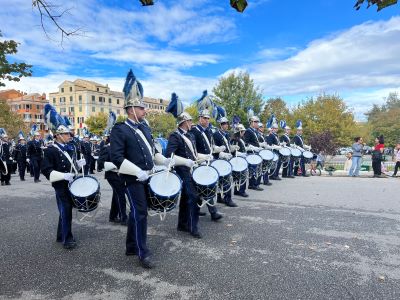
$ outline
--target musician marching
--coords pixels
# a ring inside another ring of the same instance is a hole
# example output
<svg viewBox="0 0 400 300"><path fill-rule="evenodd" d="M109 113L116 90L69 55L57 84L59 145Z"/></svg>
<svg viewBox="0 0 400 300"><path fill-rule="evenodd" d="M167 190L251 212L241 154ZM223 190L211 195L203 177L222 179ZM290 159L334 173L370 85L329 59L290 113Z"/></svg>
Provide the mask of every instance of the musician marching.
<svg viewBox="0 0 400 300"><path fill-rule="evenodd" d="M269 148L266 146L267 144L264 134L264 125L260 122L259 121L258 128L258 137L260 145L264 145L264 148ZM268 170L262 174L262 176L263 184L267 186L271 186L272 184L273 183L269 182L269 170Z"/></svg>
<svg viewBox="0 0 400 300"><path fill-rule="evenodd" d="M215 145L212 137L213 133L210 127L210 113L208 109L202 109L199 114L199 121L196 126L192 127L191 132L195 138L196 147L199 154L210 155L211 158L213 154L218 154L226 149L224 146L219 147ZM224 217L220 214L218 212L213 199L208 201L207 205L212 221L217 221Z"/></svg>
<svg viewBox="0 0 400 300"><path fill-rule="evenodd" d="M246 130L243 124L238 124L234 129L234 134L231 140L232 147L233 146L238 146L234 148L237 149L233 154L234 156L238 156L244 158L246 157L246 146L244 141L243 138L244 135ZM235 195L247 198L249 196L246 192L246 182L244 182L239 186L239 190L235 185L234 191L234 195Z"/></svg>
<svg viewBox="0 0 400 300"><path fill-rule="evenodd" d="M124 107L129 118L124 122L116 123L113 128L110 136L111 152L110 152L112 163L118 168L123 180L125 181L127 195L131 209L128 220L128 225L126 243L126 255L138 255L141 266L145 268L152 268L154 265L150 257L150 252L147 246L147 204L148 180L150 172L153 170L154 163L169 166L174 164L173 160L165 158L162 154L158 153L154 146L151 130L148 126L142 124L146 114L143 99L143 89L141 84L136 79L131 69L127 76L123 91L124 91L125 101Z"/></svg>
<svg viewBox="0 0 400 300"><path fill-rule="evenodd" d="M291 143L290 138L291 129L286 123L283 119L280 123L282 129L284 130L284 134L280 136L279 141L280 139L280 142L283 146L290 147ZM293 157L291 157L288 163L283 166L282 171L282 177L285 178L295 178L293 175L293 171L294 161Z"/></svg>
<svg viewBox="0 0 400 300"><path fill-rule="evenodd" d="M19 175L21 181L25 181L25 175L27 164L27 148L26 141L25 139L22 131L21 130L18 136L18 143L16 147L13 155L15 160L17 161Z"/></svg>
<svg viewBox="0 0 400 300"><path fill-rule="evenodd" d="M44 142L41 138L41 134L36 130L33 134L33 140L29 141L27 145L27 155L28 161L26 161L32 165L32 166L34 178L34 182L36 183L40 182L40 176L41 168L43 157Z"/></svg>
<svg viewBox="0 0 400 300"><path fill-rule="evenodd" d="M267 144L272 147L273 151L279 155L278 149L279 151L280 147L281 149L279 139L277 133L278 129L278 125L274 116L272 114L270 127L272 132L268 135L267 140ZM279 176L279 172L282 164L282 161L280 157L279 157L274 173L271 174L270 177L271 180L282 180Z"/></svg>
<svg viewBox="0 0 400 300"><path fill-rule="evenodd" d="M249 121L249 123L250 127L246 129L246 130L243 136L243 139L246 145L246 149L247 153L254 153L254 152L258 153L261 149L261 147L258 136L259 136L258 132L258 128L260 120L257 116L250 116ZM249 176L249 184L248 188L251 189L258 191L264 191L262 190L264 189L259 186L261 182L261 176L256 177L254 176Z"/></svg>
<svg viewBox="0 0 400 300"><path fill-rule="evenodd" d="M213 135L214 142L216 146L225 147L224 151L221 151L218 155L218 159L224 159L229 161L232 157L232 153L240 148L238 146L234 146L230 144L230 135L228 131L229 127L229 121L225 116L221 116L217 121L220 127ZM217 203L223 203L230 207L237 207L237 204L232 201L232 188L230 184L226 184L222 187L224 191L222 197L220 192L218 192L217 197Z"/></svg>
<svg viewBox="0 0 400 300"><path fill-rule="evenodd" d="M92 154L91 156L92 150L92 145L91 145L89 132L88 132L85 127L83 130L83 139L80 145L81 153L86 161L86 165L84 167L84 175L88 175L92 162Z"/></svg>
<svg viewBox="0 0 400 300"><path fill-rule="evenodd" d="M302 135L303 133L302 122L303 121L299 120L296 123L296 134L293 139L294 143L297 147L299 149L303 152L306 150L310 150L312 148L309 146L304 144L304 141ZM309 177L310 176L306 174L305 165L305 160L303 156L300 159L301 176L305 177ZM294 166L294 175L298 177L298 166Z"/></svg>
<svg viewBox="0 0 400 300"><path fill-rule="evenodd" d="M53 144L48 146L44 151L44 157L42 167L42 174L51 182L55 192L59 216L56 241L63 244L64 249L74 249L77 245L72 233L71 227L72 219L72 207L73 209L71 194L67 185L73 181L78 172L77 170L87 163L84 159L76 160L75 149L68 145L71 138L71 134L63 118L57 117L58 113L50 104L45 104L45 119L50 130L55 133L55 140Z"/></svg>
<svg viewBox="0 0 400 300"><path fill-rule="evenodd" d="M8 139L8 135L4 128L0 128L0 159L2 160L3 168L7 168L4 170L0 171L1 175L0 174L1 184L2 186L7 185L11 185L10 181L11 179L11 175L12 169L13 159L11 155L11 144Z"/></svg>

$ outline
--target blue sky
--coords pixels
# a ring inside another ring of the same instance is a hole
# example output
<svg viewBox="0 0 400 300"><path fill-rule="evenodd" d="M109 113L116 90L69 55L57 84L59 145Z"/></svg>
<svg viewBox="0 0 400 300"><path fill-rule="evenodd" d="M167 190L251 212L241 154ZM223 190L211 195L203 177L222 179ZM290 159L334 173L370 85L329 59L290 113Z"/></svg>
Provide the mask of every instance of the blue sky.
<svg viewBox="0 0 400 300"><path fill-rule="evenodd" d="M0 12L1 28L5 39L15 39L21 43L17 58L34 65L34 77L24 79L19 83L10 83L6 87L21 89L28 92L52 92L66 79L86 78L103 84L108 83L114 90L121 90L128 69L132 68L143 84L146 96L168 98L173 91L188 103L197 98L204 89L211 90L220 77L234 71L246 70L263 91L265 98L282 96L291 106L305 98L324 93L335 93L341 95L360 121L365 113L373 103L382 103L383 99L389 92L400 91L400 5L390 7L378 13L376 8L353 10L354 0L292 1L268 0L249 0L249 5L243 14L238 13L229 6L229 0L157 1L153 7L141 7L139 1L52 0L52 2L70 10L61 21L64 26L71 29L81 28L80 35L67 38L60 47L60 35L50 23L46 24L50 40L42 31L38 15L27 0L0 1Z"/></svg>

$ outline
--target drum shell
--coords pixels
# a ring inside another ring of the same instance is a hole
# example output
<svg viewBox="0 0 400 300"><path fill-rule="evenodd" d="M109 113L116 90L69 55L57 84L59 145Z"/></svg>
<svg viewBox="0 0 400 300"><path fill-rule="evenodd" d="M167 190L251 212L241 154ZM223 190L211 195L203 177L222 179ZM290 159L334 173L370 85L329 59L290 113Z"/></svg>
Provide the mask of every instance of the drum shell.
<svg viewBox="0 0 400 300"><path fill-rule="evenodd" d="M73 181L68 184L68 187L71 195L73 207L74 207L79 210L77 211L84 212L89 212L94 210L97 208L100 201L100 195L101 197L100 189L100 185L98 181L95 177L87 175L88 176L80 176L76 177ZM73 184L80 180L82 179L80 178L90 178L94 179L97 183L97 187L96 191L91 194L87 196L80 196L74 195L71 191Z"/></svg>
<svg viewBox="0 0 400 300"><path fill-rule="evenodd" d="M314 156L312 152L308 151L304 151L302 154L303 159L305 163L310 163Z"/></svg>
<svg viewBox="0 0 400 300"><path fill-rule="evenodd" d="M241 185L247 181L248 175L248 163L246 159L241 157L235 157L231 159L230 162L232 166L232 174L233 182L236 184ZM243 164L243 168L240 168L240 172L239 170L234 171L236 165L237 167L237 162L241 162Z"/></svg>
<svg viewBox="0 0 400 300"><path fill-rule="evenodd" d="M247 156L246 159L249 165L248 164L249 176L251 176L256 178L259 177L262 173L262 163L263 161L261 157L257 154L251 154ZM252 158L254 158L254 161L260 161L256 164L252 163ZM255 157L259 157L259 159L257 158Z"/></svg>
<svg viewBox="0 0 400 300"><path fill-rule="evenodd" d="M213 199L217 193L217 189L219 180L219 175L218 170L211 166L200 166L194 169L193 169L192 173L194 184L199 195L199 196L205 200ZM202 184L196 181L195 174L199 168L212 168L218 175L218 179L217 177L216 181L209 184Z"/></svg>
<svg viewBox="0 0 400 300"><path fill-rule="evenodd" d="M279 156L282 162L288 162L290 160L291 154L291 153L290 149L285 147L286 148L283 148L279 149L278 154L279 152Z"/></svg>
<svg viewBox="0 0 400 300"><path fill-rule="evenodd" d="M148 185L148 191L149 195L148 200L148 204L149 208L155 211L162 212L166 212L170 211L176 207L182 191L182 181L180 177L174 172L171 171L169 175L170 176L175 176L179 181L179 191L173 194L167 196L165 195L160 195L155 192L151 187L151 181L156 179L155 178L154 176L150 178ZM161 170L160 174L165 174ZM157 199L157 201L153 201L153 199Z"/></svg>

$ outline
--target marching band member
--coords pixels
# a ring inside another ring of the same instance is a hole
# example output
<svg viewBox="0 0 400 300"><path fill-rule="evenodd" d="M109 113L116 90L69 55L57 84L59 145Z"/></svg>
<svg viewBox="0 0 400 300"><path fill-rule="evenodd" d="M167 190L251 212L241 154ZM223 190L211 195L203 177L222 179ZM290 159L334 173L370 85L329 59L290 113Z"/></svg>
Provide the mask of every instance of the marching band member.
<svg viewBox="0 0 400 300"><path fill-rule="evenodd" d="M237 146L235 152L233 153L235 156L239 156L245 158L246 156L246 148L245 143L242 139L244 135L246 130L243 124L238 124L234 130L234 134L232 140L231 138L231 142L232 146ZM249 196L246 192L246 182L245 182L237 189L235 185L234 194L235 195L247 198Z"/></svg>
<svg viewBox="0 0 400 300"><path fill-rule="evenodd" d="M0 180L1 178L1 184L2 186L7 185L11 185L10 180L11 179L12 165L13 160L10 152L11 144L8 140L8 136L6 132L3 128L0 128L0 157L7 168L7 172L8 173L4 174L1 172Z"/></svg>
<svg viewBox="0 0 400 300"><path fill-rule="evenodd" d="M89 133L85 127L83 130L83 140L81 143L81 148L80 146L81 152L81 153L86 161L86 165L84 167L84 175L88 175L89 173L90 167L92 163L92 155L91 157L92 149L91 151L92 147L90 140L90 136Z"/></svg>
<svg viewBox="0 0 400 300"><path fill-rule="evenodd" d="M71 138L70 131L65 123L65 121L50 104L46 104L44 109L45 111L45 119L50 130L55 131L55 140L53 145L49 145L44 151L44 156L42 170L43 175L51 182L55 192L59 214L59 218L57 230L57 237L56 241L62 243L65 249L73 249L77 245L72 233L71 227L72 219L72 198L68 186L69 182L73 182L74 176L78 173L76 168L80 168L87 162L83 159L77 161L72 158L75 157L72 148L67 145Z"/></svg>
<svg viewBox="0 0 400 300"><path fill-rule="evenodd" d="M170 103L166 111L173 114L177 121L178 128L169 137L166 152L166 156L170 156L174 154L176 172L183 182L182 187L182 192L180 200L177 230L188 232L195 238L203 238L198 228L199 214L200 210L198 205L199 197L195 187L191 171L197 160L202 155L197 153L194 136L190 132L192 125L192 117L187 113L183 111L183 106L177 95L173 92ZM203 157L207 157L205 154Z"/></svg>
<svg viewBox="0 0 400 300"><path fill-rule="evenodd" d="M243 139L246 145L247 145L246 150L248 152L258 152L261 150L260 145L261 147L258 137L258 125L260 121L260 119L256 116L250 116L249 120L250 126L251 127L247 128L244 134ZM261 180L261 176L255 179L252 175L249 179L249 184L248 188L251 189L259 191L263 191L263 188L259 187Z"/></svg>
<svg viewBox="0 0 400 300"><path fill-rule="evenodd" d="M14 160L16 160L18 165L18 169L20 178L21 181L25 181L25 175L27 163L27 147L25 139L22 131L19 132L18 140L18 144L14 152Z"/></svg>
<svg viewBox="0 0 400 300"><path fill-rule="evenodd" d="M268 145L272 146L272 150L273 148L275 152L276 151L280 148L279 144L279 139L277 133L278 129L278 125L274 116L275 115L272 115L271 120L271 133L268 135L267 140ZM281 180L280 176L279 178L279 173L282 162L281 158L279 158L275 171L270 177L271 180Z"/></svg>
<svg viewBox="0 0 400 300"><path fill-rule="evenodd" d="M280 123L282 130L283 128L285 132L279 139L281 144L285 146L290 147L291 143L290 142L290 137L291 129L286 123L283 119ZM282 177L287 178L295 178L293 175L293 169L294 161L292 157L291 156L289 163L282 167Z"/></svg>
<svg viewBox="0 0 400 300"><path fill-rule="evenodd" d="M30 162L32 165L32 167L34 175L34 182L36 183L40 182L40 178L39 180L41 170L41 166L43 157L43 153L44 143L38 130L33 133L34 138L32 139L34 140L29 141L27 145L27 151L28 163Z"/></svg>
<svg viewBox="0 0 400 300"><path fill-rule="evenodd" d="M151 130L148 126L142 124L146 114L143 99L143 89L141 84L136 79L131 69L127 76L123 91L124 91L125 101L124 107L129 118L124 122L116 123L111 131L110 140L110 145L111 149L110 154L112 162L118 169L126 185L126 192L130 205L131 209L128 220L128 224L126 244L126 255L138 255L141 266L145 268L152 268L154 265L150 257L150 252L147 246L147 202L148 182L149 174L154 167L154 163L168 166L173 165L174 161L157 152L154 146Z"/></svg>
<svg viewBox="0 0 400 300"><path fill-rule="evenodd" d="M232 154L230 154L240 147L237 147L230 144L230 136L228 131L229 127L229 121L225 116L221 116L218 120L220 127L213 135L214 142L216 146L224 146L226 150L219 152L218 158L228 160L232 158ZM221 193L218 193L217 198L217 203L223 203L230 207L237 207L237 204L232 201L232 190L230 185L227 185L222 188L226 191L227 189L228 191L223 193L223 198L221 197ZM225 114L225 110L223 110L223 114Z"/></svg>
<svg viewBox="0 0 400 300"><path fill-rule="evenodd" d="M304 142L302 136L303 131L302 126L302 122L303 121L299 120L296 123L296 134L293 139L294 142L297 147L298 148L303 152L304 152L306 148L310 150L310 147L304 144ZM300 159L300 163L301 173L303 177L306 177L310 176L306 174L304 157L302 156ZM294 172L295 176L298 176L298 166L294 166Z"/></svg>
<svg viewBox="0 0 400 300"><path fill-rule="evenodd" d="M196 126L192 127L191 132L195 138L195 141L198 153L212 156L214 154L221 152L225 150L224 146L219 147L214 145L212 136L212 132L209 125L210 123L210 112L206 109L202 109L199 114L199 122ZM207 205L209 212L211 216L211 220L216 221L220 220L223 216L218 213L216 206L215 207L212 199L208 202L212 205Z"/></svg>
<svg viewBox="0 0 400 300"><path fill-rule="evenodd" d="M268 148L264 135L264 125L260 122L259 121L258 132L258 138L261 146L265 147L263 148ZM263 184L269 186L273 184L270 182L269 181L269 174L268 170L262 175L263 183Z"/></svg>

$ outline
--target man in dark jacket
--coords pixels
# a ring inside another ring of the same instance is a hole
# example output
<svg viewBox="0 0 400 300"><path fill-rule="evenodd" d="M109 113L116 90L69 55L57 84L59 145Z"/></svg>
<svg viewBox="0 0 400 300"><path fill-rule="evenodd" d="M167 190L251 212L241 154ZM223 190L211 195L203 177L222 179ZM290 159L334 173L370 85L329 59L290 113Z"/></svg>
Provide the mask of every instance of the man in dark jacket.
<svg viewBox="0 0 400 300"><path fill-rule="evenodd" d="M26 142L23 136L19 136L18 144L15 149L14 154L14 160L16 160L18 165L18 169L20 178L21 181L25 181L25 176L27 161L27 147Z"/></svg>
<svg viewBox="0 0 400 300"><path fill-rule="evenodd" d="M6 165L7 169L6 175L1 172L0 178L1 180L1 185L11 185L10 181L12 169L13 159L10 152L11 144L8 139L8 135L4 130L3 132L0 136L0 156L3 162Z"/></svg>
<svg viewBox="0 0 400 300"><path fill-rule="evenodd" d="M41 167L43 156L43 152L44 144L38 131L34 132L34 136L33 140L29 141L27 147L27 156L29 160L32 165L33 172L34 174L34 182L36 183L40 182L39 176L40 178Z"/></svg>

